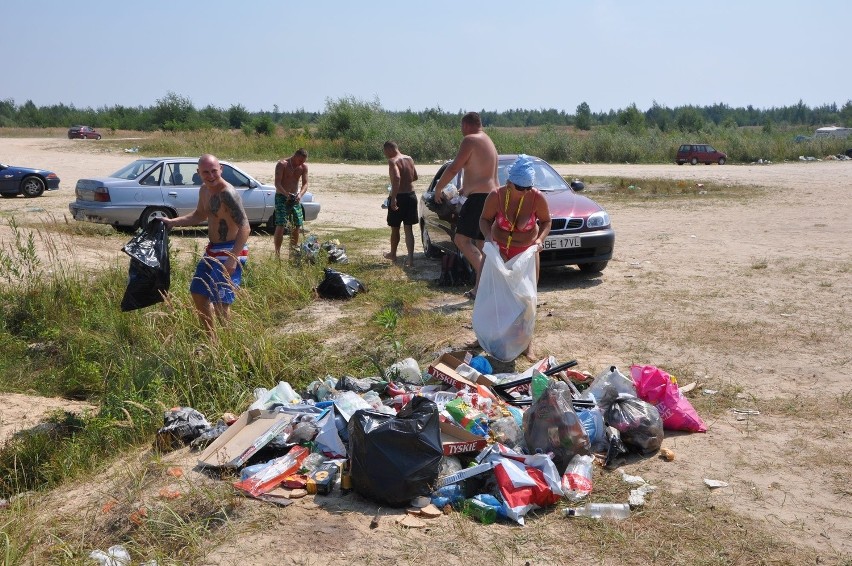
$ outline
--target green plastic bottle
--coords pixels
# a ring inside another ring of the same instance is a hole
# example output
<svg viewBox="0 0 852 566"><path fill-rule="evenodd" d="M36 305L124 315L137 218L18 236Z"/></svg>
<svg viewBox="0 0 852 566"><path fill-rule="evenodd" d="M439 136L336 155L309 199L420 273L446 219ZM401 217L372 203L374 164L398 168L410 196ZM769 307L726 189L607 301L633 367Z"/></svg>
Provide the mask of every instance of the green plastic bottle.
<svg viewBox="0 0 852 566"><path fill-rule="evenodd" d="M475 518L484 524L491 524L495 522L497 518L497 513L495 509L479 500L471 498L465 500L462 506L462 513Z"/></svg>

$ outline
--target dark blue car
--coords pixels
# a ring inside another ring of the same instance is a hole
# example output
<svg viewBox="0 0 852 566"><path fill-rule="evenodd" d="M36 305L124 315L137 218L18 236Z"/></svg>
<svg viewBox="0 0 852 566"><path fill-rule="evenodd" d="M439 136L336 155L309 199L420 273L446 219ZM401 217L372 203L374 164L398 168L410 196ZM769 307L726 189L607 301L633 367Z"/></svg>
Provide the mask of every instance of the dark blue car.
<svg viewBox="0 0 852 566"><path fill-rule="evenodd" d="M20 194L28 198L38 197L46 190L59 190L60 179L54 172L45 170L12 166L0 163L0 195L4 198L13 198Z"/></svg>

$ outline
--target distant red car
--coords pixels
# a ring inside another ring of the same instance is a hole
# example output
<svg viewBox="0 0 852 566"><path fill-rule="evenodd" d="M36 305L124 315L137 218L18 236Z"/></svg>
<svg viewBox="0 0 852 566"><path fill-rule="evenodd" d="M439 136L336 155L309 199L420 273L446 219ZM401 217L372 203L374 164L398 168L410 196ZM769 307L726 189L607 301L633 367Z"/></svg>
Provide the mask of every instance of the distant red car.
<svg viewBox="0 0 852 566"><path fill-rule="evenodd" d="M681 165L688 162L694 165L701 163L707 164L716 163L723 166L726 162L727 156L725 153L718 151L712 146L708 144L683 144L678 150L676 157L676 164Z"/></svg>
<svg viewBox="0 0 852 566"><path fill-rule="evenodd" d="M93 139L100 140L102 135L90 126L78 125L76 126L72 126L68 131L68 139Z"/></svg>

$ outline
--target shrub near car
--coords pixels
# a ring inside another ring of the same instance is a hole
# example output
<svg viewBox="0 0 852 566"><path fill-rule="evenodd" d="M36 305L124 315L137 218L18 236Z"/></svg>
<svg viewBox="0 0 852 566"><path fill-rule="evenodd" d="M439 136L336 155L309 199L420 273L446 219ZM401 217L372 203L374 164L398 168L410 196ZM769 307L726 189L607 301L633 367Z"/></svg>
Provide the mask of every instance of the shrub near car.
<svg viewBox="0 0 852 566"><path fill-rule="evenodd" d="M45 190L55 190L59 189L60 178L55 173L51 171L0 164L0 195L4 198L13 198L20 194L28 198L41 196Z"/></svg>
<svg viewBox="0 0 852 566"><path fill-rule="evenodd" d="M708 164L717 163L723 166L727 160L727 156L725 153L718 151L712 146L708 144L682 144L678 150L676 157L676 164L681 165L687 162L693 165L700 163Z"/></svg>
<svg viewBox="0 0 852 566"><path fill-rule="evenodd" d="M75 220L106 224L122 229L133 229L146 226L153 219L159 217L173 218L194 211L198 201L198 194L202 181L197 173L197 158L143 158L135 161L107 177L96 177L78 180L75 188L76 200L69 204L69 209ZM250 223L254 229L265 224L269 230L274 230L274 208L275 186L264 185L230 163L221 162L223 178L233 186L241 197ZM306 193L302 199L305 221L316 220L320 210L320 204L314 201L312 193Z"/></svg>
<svg viewBox="0 0 852 566"><path fill-rule="evenodd" d="M541 267L568 265L577 265L583 272L601 272L612 257L615 238L608 213L593 200L579 194L544 160L533 156L535 175L535 187L541 190L547 200L552 220L551 230L540 253ZM442 253L456 253L457 249L453 241L457 216L460 206L443 201L440 206L434 203L434 187L449 163L440 168L421 197L419 204L420 227L424 252L428 257L436 257ZM498 162L498 180L501 185L506 183L508 166L515 161L517 155L500 155ZM457 188L463 184L462 172L452 182ZM582 190L582 185L578 182L576 190Z"/></svg>

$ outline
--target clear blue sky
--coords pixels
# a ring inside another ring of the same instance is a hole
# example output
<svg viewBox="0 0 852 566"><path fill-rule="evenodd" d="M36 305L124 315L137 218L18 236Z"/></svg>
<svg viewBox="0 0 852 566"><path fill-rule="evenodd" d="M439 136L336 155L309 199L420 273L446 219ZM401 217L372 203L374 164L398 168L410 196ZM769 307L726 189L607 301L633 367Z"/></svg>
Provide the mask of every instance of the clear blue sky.
<svg viewBox="0 0 852 566"><path fill-rule="evenodd" d="M556 0L528 1L430 0L418 2L245 0L241 1L127 0L4 0L0 15L1 98L44 105L60 103L84 107L153 105L170 91L189 98L196 107L242 105L249 110L323 110L326 100L349 96L379 103L388 110L440 108L449 111L557 108L572 114L583 100L596 112L623 108L633 103L643 111L655 102L668 106L724 104L762 108L795 105L800 99L810 107L852 100L849 33L852 7L848 0L795 1L791 0Z"/></svg>

